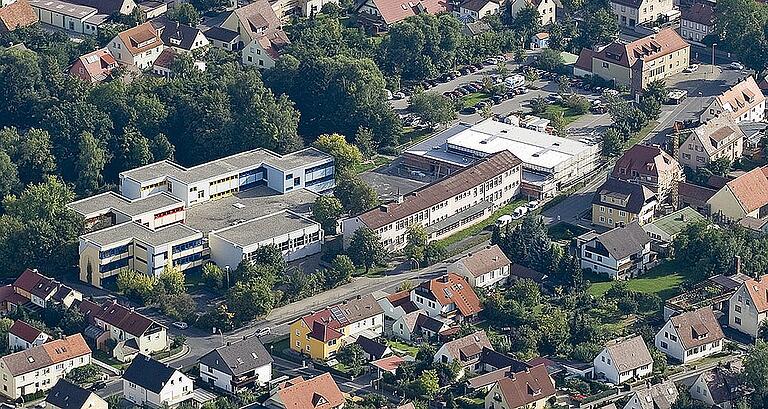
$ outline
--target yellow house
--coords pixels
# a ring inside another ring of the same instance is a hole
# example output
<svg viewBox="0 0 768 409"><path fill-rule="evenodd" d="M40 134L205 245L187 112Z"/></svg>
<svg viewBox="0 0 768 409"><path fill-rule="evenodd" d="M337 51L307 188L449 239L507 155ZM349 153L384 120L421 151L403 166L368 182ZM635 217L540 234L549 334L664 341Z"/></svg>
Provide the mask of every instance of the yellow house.
<svg viewBox="0 0 768 409"><path fill-rule="evenodd" d="M377 336L383 334L383 310L371 294L354 298L305 316L292 323L290 327L290 345L292 350L309 356L313 359L325 360L333 357L343 346L356 340L357 336L365 332L370 335Z"/></svg>
<svg viewBox="0 0 768 409"><path fill-rule="evenodd" d="M657 203L656 195L648 188L640 184L609 178L595 193L592 203L592 223L598 225L611 228L625 226L636 220L642 225L652 220Z"/></svg>

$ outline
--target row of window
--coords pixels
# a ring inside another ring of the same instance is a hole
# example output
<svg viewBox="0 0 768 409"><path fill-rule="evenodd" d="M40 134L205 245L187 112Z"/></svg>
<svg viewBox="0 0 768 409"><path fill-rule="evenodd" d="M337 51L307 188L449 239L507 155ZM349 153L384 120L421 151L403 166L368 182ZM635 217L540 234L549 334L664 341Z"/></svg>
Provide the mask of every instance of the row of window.
<svg viewBox="0 0 768 409"><path fill-rule="evenodd" d="M103 273L116 270L122 268L127 267L129 263L129 258L124 258L100 266L99 269L100 272Z"/></svg>
<svg viewBox="0 0 768 409"><path fill-rule="evenodd" d="M158 219L172 214L178 213L184 210L183 206L181 207L175 208L170 210L158 213L154 215L154 219Z"/></svg>
<svg viewBox="0 0 768 409"><path fill-rule="evenodd" d="M102 251L99 252L99 258L102 259L108 258L122 254L128 252L128 248L129 246L127 244L125 245L114 248Z"/></svg>
<svg viewBox="0 0 768 409"><path fill-rule="evenodd" d="M173 265L176 266L191 263L202 259L202 254L200 251L199 253L195 253L173 260Z"/></svg>
<svg viewBox="0 0 768 409"><path fill-rule="evenodd" d="M197 239L176 245L172 247L172 254L175 254L190 249L201 246L203 242L202 238L198 239Z"/></svg>

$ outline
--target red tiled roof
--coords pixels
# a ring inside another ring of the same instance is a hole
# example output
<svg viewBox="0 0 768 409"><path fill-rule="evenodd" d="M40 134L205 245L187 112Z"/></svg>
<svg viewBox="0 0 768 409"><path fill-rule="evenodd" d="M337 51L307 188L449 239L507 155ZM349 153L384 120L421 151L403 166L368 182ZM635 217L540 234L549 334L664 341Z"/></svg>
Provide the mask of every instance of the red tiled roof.
<svg viewBox="0 0 768 409"><path fill-rule="evenodd" d="M692 184L687 182L680 182L678 185L678 193L680 197L691 198L701 202L705 202L709 200L717 191L717 190Z"/></svg>
<svg viewBox="0 0 768 409"><path fill-rule="evenodd" d="M56 281L48 277L46 277L34 270L27 269L14 281L14 286L43 299L47 299L58 287L60 284Z"/></svg>
<svg viewBox="0 0 768 409"><path fill-rule="evenodd" d="M77 62L70 68L70 73L79 76L83 76L77 71L81 66L84 70L88 80L95 82L105 79L118 64L107 48L103 48L79 57Z"/></svg>
<svg viewBox="0 0 768 409"><path fill-rule="evenodd" d="M344 404L345 400L338 386L329 373L325 373L310 379L296 382L279 389L277 393L283 405L286 409L329 409L338 407Z"/></svg>
<svg viewBox="0 0 768 409"><path fill-rule="evenodd" d="M42 332L42 331L33 327L25 322L21 320L16 320L9 329L9 333L10 333L30 343L34 342L37 338Z"/></svg>
<svg viewBox="0 0 768 409"><path fill-rule="evenodd" d="M639 39L627 44L613 43L609 45L602 50L594 54L594 57L599 59L626 67L632 67L639 61L643 61L648 62L690 46L673 28L665 28L655 34Z"/></svg>
<svg viewBox="0 0 768 409"><path fill-rule="evenodd" d="M445 0L371 0L378 10L382 18L387 25L391 25L401 21L408 17L426 12L426 13L435 14L448 11L448 2Z"/></svg>
<svg viewBox="0 0 768 409"><path fill-rule="evenodd" d="M94 323L95 318L103 321L132 335L138 337L142 336L148 329L154 325L161 325L156 322L139 313L134 311L115 302L107 301L101 306L88 300L83 300L79 306L80 311L88 318L89 322Z"/></svg>
<svg viewBox="0 0 768 409"><path fill-rule="evenodd" d="M762 313L763 312L768 311L768 274L761 276L758 280L754 279L749 279L743 283L758 312Z"/></svg>
<svg viewBox="0 0 768 409"><path fill-rule="evenodd" d="M26 0L18 0L4 7L0 7L0 33L7 31L12 31L17 28L32 25L38 21L37 15Z"/></svg>
<svg viewBox="0 0 768 409"><path fill-rule="evenodd" d="M749 76L745 80L740 82L716 97L720 105L724 107L727 103L731 108L730 112L733 112L733 117L737 119L746 112L758 105L766 99L753 77Z"/></svg>
<svg viewBox="0 0 768 409"><path fill-rule="evenodd" d="M690 6L691 7L681 9L681 19L698 23L708 26L714 25L714 15L715 10L713 5L701 2L697 2Z"/></svg>
<svg viewBox="0 0 768 409"><path fill-rule="evenodd" d="M768 167L763 168L756 168L742 175L726 184L740 204L744 209L747 214L768 204Z"/></svg>
<svg viewBox="0 0 768 409"><path fill-rule="evenodd" d="M637 144L632 147L623 154L617 161L610 176L625 180L634 179L635 175L659 177L662 174L673 171L680 166L677 161L659 147L647 145Z"/></svg>
<svg viewBox="0 0 768 409"><path fill-rule="evenodd" d="M449 273L443 276L421 283L419 287L423 288L431 293L439 304L445 306L453 303L462 315L466 317L472 316L483 310L482 306L479 299L468 283L460 276L454 273Z"/></svg>
<svg viewBox="0 0 768 409"><path fill-rule="evenodd" d="M592 72L592 60L595 53L592 49L586 47L582 49L574 66L579 69L589 72Z"/></svg>
<svg viewBox="0 0 768 409"><path fill-rule="evenodd" d="M525 407L531 403L550 398L555 395L555 386L544 365L540 365L513 374L498 381L498 387L501 392L508 407L513 408Z"/></svg>
<svg viewBox="0 0 768 409"><path fill-rule="evenodd" d="M677 315L671 317L670 320L678 334L683 347L687 350L702 345L723 339L724 335L711 307L705 307L694 311L690 311Z"/></svg>
<svg viewBox="0 0 768 409"><path fill-rule="evenodd" d="M153 65L158 67L165 68L170 70L173 62L176 56L176 52L171 48L165 48L160 54L155 61Z"/></svg>
<svg viewBox="0 0 768 409"><path fill-rule="evenodd" d="M128 51L133 55L139 54L148 50L163 46L162 40L160 38L151 23L147 22L123 31L118 34L119 37L125 45Z"/></svg>
<svg viewBox="0 0 768 409"><path fill-rule="evenodd" d="M396 355L392 355L372 362L370 364L383 370L387 372L394 373L399 366L406 362L404 358Z"/></svg>
<svg viewBox="0 0 768 409"><path fill-rule="evenodd" d="M399 292L391 294L386 297L393 307L401 307L404 311L406 313L414 312L418 309L414 303L410 301L410 290L404 290Z"/></svg>

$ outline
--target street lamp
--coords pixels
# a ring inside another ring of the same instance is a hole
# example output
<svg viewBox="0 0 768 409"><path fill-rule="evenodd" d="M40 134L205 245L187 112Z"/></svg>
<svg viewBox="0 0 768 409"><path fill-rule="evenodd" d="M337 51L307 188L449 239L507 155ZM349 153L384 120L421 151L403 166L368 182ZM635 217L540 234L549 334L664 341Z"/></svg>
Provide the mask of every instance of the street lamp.
<svg viewBox="0 0 768 409"><path fill-rule="evenodd" d="M230 286L230 267L229 265L225 265L225 269L227 281L227 288L231 287Z"/></svg>
<svg viewBox="0 0 768 409"><path fill-rule="evenodd" d="M718 43L713 43L712 46L712 74L714 74L715 66L715 48L717 44Z"/></svg>

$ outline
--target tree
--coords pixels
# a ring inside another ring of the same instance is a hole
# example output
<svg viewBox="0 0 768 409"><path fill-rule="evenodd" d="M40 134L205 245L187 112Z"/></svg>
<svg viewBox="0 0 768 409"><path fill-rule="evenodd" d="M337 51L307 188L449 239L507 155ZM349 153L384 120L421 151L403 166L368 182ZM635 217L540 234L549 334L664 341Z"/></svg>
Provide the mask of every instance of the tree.
<svg viewBox="0 0 768 409"><path fill-rule="evenodd" d="M201 18L199 13L193 4L189 3L177 3L166 12L166 17L173 21L177 21L178 23L190 26L196 26L201 22Z"/></svg>
<svg viewBox="0 0 768 409"><path fill-rule="evenodd" d="M616 128L609 127L603 136L602 145L602 151L604 155L609 157L618 156L622 152L624 144L624 139Z"/></svg>
<svg viewBox="0 0 768 409"><path fill-rule="evenodd" d="M753 397L753 401L760 402L764 402L768 395L768 343L761 340L757 340L754 348L751 349L744 360L744 368L742 372L742 381L754 389Z"/></svg>
<svg viewBox="0 0 768 409"><path fill-rule="evenodd" d="M546 100L540 96L533 99L529 102L533 115L539 115L545 112L547 108L548 104Z"/></svg>
<svg viewBox="0 0 768 409"><path fill-rule="evenodd" d="M365 352L360 345L355 342L344 347L338 352L337 357L338 361L345 365L349 374L355 377L362 374L366 366Z"/></svg>
<svg viewBox="0 0 768 409"><path fill-rule="evenodd" d="M7 195L16 191L20 184L17 167L12 161L9 155L5 151L0 151L0 197L4 197Z"/></svg>
<svg viewBox="0 0 768 409"><path fill-rule="evenodd" d="M448 251L446 247L442 242L434 241L427 244L424 251L424 260L425 264L430 265L443 260L448 257Z"/></svg>
<svg viewBox="0 0 768 409"><path fill-rule="evenodd" d="M512 27L519 36L522 42L527 42L531 37L533 35L541 31L541 16L537 9L532 4L527 4L519 10L512 20Z"/></svg>
<svg viewBox="0 0 768 409"><path fill-rule="evenodd" d="M118 273L116 283L118 290L124 294L127 297L145 304L149 303L152 298L156 282L156 278L138 272L134 270L124 269Z"/></svg>
<svg viewBox="0 0 768 409"><path fill-rule="evenodd" d="M335 256L331 263L331 269L326 271L326 288L333 288L350 281L355 269L354 263L349 256L342 254Z"/></svg>
<svg viewBox="0 0 768 409"><path fill-rule="evenodd" d="M424 370L418 379L417 385L417 389L420 396L426 399L433 399L439 390L440 388L439 379L436 370Z"/></svg>
<svg viewBox="0 0 768 409"><path fill-rule="evenodd" d="M221 289L225 288L225 285L228 285L225 271L215 264L216 263L209 262L203 266L202 271L202 275L203 279L208 287L215 289Z"/></svg>
<svg viewBox="0 0 768 409"><path fill-rule="evenodd" d="M54 173L56 169L56 160L51 152L52 148L51 138L48 132L43 130L34 128L29 130L23 135L19 134L15 128L5 128L0 131L0 145L5 152L10 156L13 162L17 166L18 177L23 184L38 183L42 181L46 176Z"/></svg>
<svg viewBox="0 0 768 409"><path fill-rule="evenodd" d="M722 41L722 47L740 56L740 60L748 67L761 73L768 65L768 34L764 29L768 23L768 8L762 4L754 4L746 0L726 0L721 3L719 1L715 17L715 30L717 35Z"/></svg>
<svg viewBox="0 0 768 409"><path fill-rule="evenodd" d="M351 175L355 173L355 167L359 165L362 161L362 155L359 149L346 141L343 135L337 134L324 134L319 136L313 145L318 149L329 154L334 157L336 172L345 175Z"/></svg>
<svg viewBox="0 0 768 409"><path fill-rule="evenodd" d="M0 318L0 353L10 352L12 351L8 351L9 346L8 341L8 333L10 328L14 322L11 318Z"/></svg>
<svg viewBox="0 0 768 409"><path fill-rule="evenodd" d="M377 147L375 142L373 138L374 137L373 133L370 129L363 127L359 127L355 137L355 143L359 149L364 158L371 159L376 153ZM326 4L332 4L331 2Z"/></svg>
<svg viewBox="0 0 768 409"><path fill-rule="evenodd" d="M590 110L591 104L589 100L585 97L581 95L574 94L569 96L565 99L565 105L580 115L585 114Z"/></svg>
<svg viewBox="0 0 768 409"><path fill-rule="evenodd" d="M558 136L565 137L567 132L566 127L567 123L562 112L556 112L550 116L550 124L554 129L554 133Z"/></svg>
<svg viewBox="0 0 768 409"><path fill-rule="evenodd" d="M81 385L92 382L99 379L100 375L100 370L96 365L92 364L87 365L83 366L72 369L68 374L67 372L66 378L76 384Z"/></svg>
<svg viewBox="0 0 768 409"><path fill-rule="evenodd" d="M453 102L445 96L435 93L419 92L411 97L410 104L410 109L428 123L433 126L437 124L445 125L456 118L456 112Z"/></svg>
<svg viewBox="0 0 768 409"><path fill-rule="evenodd" d="M79 155L77 160L76 167L78 174L77 184L78 190L81 194L86 195L93 193L102 185L102 173L107 161L106 150L98 140L89 132L85 132L80 136L79 147Z"/></svg>
<svg viewBox="0 0 768 409"><path fill-rule="evenodd" d="M263 281L258 281L255 279L250 279L243 281L238 281L229 291L227 295L227 305L234 313L234 319L238 322L242 323L260 316L264 316L271 311L275 303L274 294L271 287Z"/></svg>
<svg viewBox="0 0 768 409"><path fill-rule="evenodd" d="M348 248L348 254L351 260L358 266L364 266L366 275L369 271L374 265L385 263L387 254L377 234L369 228L365 227L361 227L354 232Z"/></svg>
<svg viewBox="0 0 768 409"><path fill-rule="evenodd" d="M558 50L547 48L537 55L535 64L539 68L546 71L558 73L563 71L564 65L564 60L561 54Z"/></svg>
<svg viewBox="0 0 768 409"><path fill-rule="evenodd" d="M166 266L158 277L158 284L162 286L162 291L166 294L173 295L178 294L182 294L186 292L185 281L185 277L183 272L170 264Z"/></svg>
<svg viewBox="0 0 768 409"><path fill-rule="evenodd" d="M731 165L731 161L726 157L721 157L713 161L712 161L706 165L706 168L711 171L715 175L724 176L730 171Z"/></svg>
<svg viewBox="0 0 768 409"><path fill-rule="evenodd" d="M428 234L425 229L421 224L416 223L409 226L406 233L406 245L404 251L407 257L413 262L418 264L425 258L424 255L425 248L428 240Z"/></svg>
<svg viewBox="0 0 768 409"><path fill-rule="evenodd" d="M334 194L339 200L346 211L352 215L357 215L377 206L379 202L377 193L366 183L358 177L343 177L338 182L334 190Z"/></svg>
<svg viewBox="0 0 768 409"><path fill-rule="evenodd" d="M603 44L607 44L613 41L619 30L618 24L618 20L610 10L611 9L601 8L596 11L586 15L581 34L577 42L583 47L590 48L596 45Z"/></svg>
<svg viewBox="0 0 768 409"><path fill-rule="evenodd" d="M651 356L653 360L653 369L654 373L663 374L666 372L668 362L667 360L667 356L662 352L656 348L650 348Z"/></svg>
<svg viewBox="0 0 768 409"><path fill-rule="evenodd" d="M654 96L650 95L643 95L640 100L639 109L644 113L646 117L653 120L658 119L661 113L661 102L657 100Z"/></svg>
<svg viewBox="0 0 768 409"><path fill-rule="evenodd" d="M341 202L337 197L331 196L319 196L315 201L312 207L313 216L321 225L326 234L332 235L336 233L337 222L344 210Z"/></svg>

